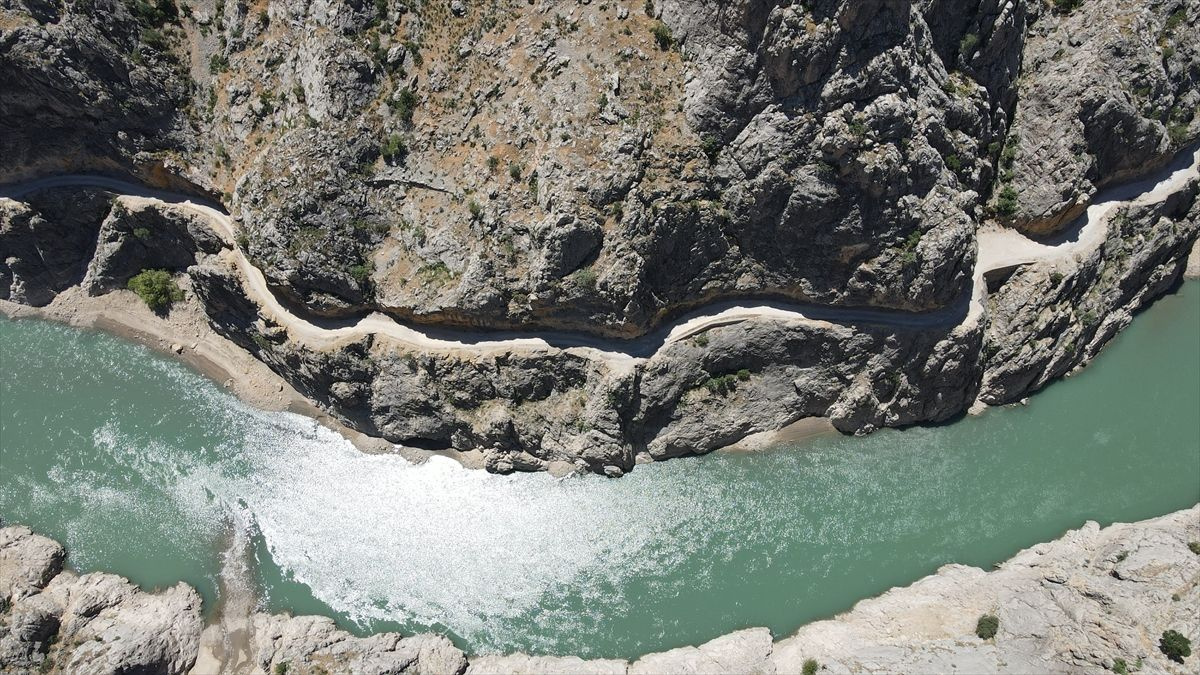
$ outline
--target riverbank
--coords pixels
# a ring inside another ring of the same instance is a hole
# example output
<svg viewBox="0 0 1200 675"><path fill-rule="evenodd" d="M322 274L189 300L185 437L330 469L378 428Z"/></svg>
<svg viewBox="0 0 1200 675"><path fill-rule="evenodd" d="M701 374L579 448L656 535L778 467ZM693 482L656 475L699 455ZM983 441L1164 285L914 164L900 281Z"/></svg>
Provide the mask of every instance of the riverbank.
<svg viewBox="0 0 1200 675"><path fill-rule="evenodd" d="M0 299L0 315L13 319L36 319L57 322L77 328L98 330L144 346L160 354L180 361L248 404L265 411L286 411L305 415L347 439L363 452L399 454L410 461L421 462L433 456L449 457L466 468L479 470L487 468L484 453L478 450L458 451L431 451L390 443L381 438L366 435L348 426L318 407L266 364L232 341L214 331L194 291L190 276L181 276L178 280L186 299L175 303L164 313L153 312L132 292L116 291L96 296L88 295L79 285L66 289L45 306L35 307ZM836 431L826 418L808 418L774 431L761 432L727 446L728 451L752 451L778 444L798 441ZM577 467L567 462L553 462L546 468L550 474L561 477L574 472Z"/></svg>
<svg viewBox="0 0 1200 675"><path fill-rule="evenodd" d="M185 299L175 303L164 313L153 312L132 292L116 291L96 296L89 295L78 285L59 293L47 306L35 307L0 299L0 314L11 319L40 319L85 329L98 330L144 346L158 353L180 361L248 404L265 411L285 411L305 415L344 437L365 453L398 453L411 461L422 461L433 454L418 449L398 446L354 430L318 407L266 364L238 345L214 331L188 277L182 276L177 280L185 294ZM461 463L469 468L480 468L479 464L468 460Z"/></svg>
<svg viewBox="0 0 1200 675"><path fill-rule="evenodd" d="M913 584L861 602L837 617L808 624L789 637L774 642L768 628L745 629L702 644L647 655L633 661L514 655L468 657L441 636L382 633L359 639L336 628L330 619L251 613L249 602L226 603L217 625L203 634L233 636L234 651L202 650L199 596L183 583L168 591L146 594L111 574L64 572L62 546L17 525L0 529L0 622L28 627L0 639L0 667L60 672L101 667L150 668L167 673L346 673L370 671L491 674L502 673L793 673L813 659L826 672L1107 672L1120 660L1156 672L1193 673L1198 656L1171 662L1158 648L1158 637L1168 629L1200 641L1200 553L1200 509L1198 505L1162 517L1101 528L1094 521L1055 540L1026 549L990 572L963 565L948 565ZM982 615L993 615L1000 621L994 637L982 640L974 631ZM110 589L98 605L76 601L82 588Z"/></svg>
<svg viewBox="0 0 1200 675"><path fill-rule="evenodd" d="M44 189L72 191L92 185L128 191L114 198L97 230L104 247L75 253L91 263L81 284L92 290L117 287L128 273L153 265L189 240L196 250L179 264L213 330L266 365L312 402L309 406L362 433L355 441L368 449L421 448L414 456L443 454L491 471L587 471L617 477L648 461L709 452L807 420L824 419L842 433L865 434L879 428L946 422L974 409L1018 401L1089 361L1145 306L1172 286L1182 272L1200 226L1195 200L1200 151L1193 147L1134 181L1099 192L1081 219L1049 241L1037 242L1013 230L982 226L976 234L978 258L967 295L937 311L920 312L768 302L717 301L631 342L552 331L517 334L406 325L380 314L334 322L296 314L277 296L259 269L236 244L238 224L217 206L103 177L63 175L5 188L4 212L15 240L23 227L45 222L34 202L12 202ZM34 279L13 279L12 292L27 293ZM290 410L304 406L291 398Z"/></svg>

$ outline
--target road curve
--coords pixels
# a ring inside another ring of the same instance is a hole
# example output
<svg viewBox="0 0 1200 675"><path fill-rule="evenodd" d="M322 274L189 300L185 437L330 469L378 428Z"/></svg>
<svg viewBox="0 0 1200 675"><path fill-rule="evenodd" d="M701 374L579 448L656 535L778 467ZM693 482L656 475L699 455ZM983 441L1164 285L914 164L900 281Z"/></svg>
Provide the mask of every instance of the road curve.
<svg viewBox="0 0 1200 675"><path fill-rule="evenodd" d="M899 310L827 306L799 302L725 300L707 304L643 336L632 339L609 338L562 331L484 331L407 325L379 312L351 321L314 321L298 316L281 303L262 274L235 244L237 225L220 204L197 197L153 189L133 182L100 175L76 174L53 176L0 187L0 199L16 200L38 190L68 187L96 187L112 191L130 206L151 205L185 211L206 220L226 241L242 275L247 296L257 304L263 314L288 330L291 337L316 349L369 334L383 335L423 351L469 352L569 350L624 366L648 357L661 348L714 327L755 320L824 322L843 325L870 324L916 328L960 325L979 318L985 293L984 275L990 271L1060 258L1092 250L1105 239L1107 222L1115 210L1127 205L1153 203L1163 200L1200 175L1200 144L1195 145L1149 176L1100 192L1081 218L1053 239L1037 242L1011 229L994 226L979 229L977 260L970 292L960 301L933 312L907 312Z"/></svg>

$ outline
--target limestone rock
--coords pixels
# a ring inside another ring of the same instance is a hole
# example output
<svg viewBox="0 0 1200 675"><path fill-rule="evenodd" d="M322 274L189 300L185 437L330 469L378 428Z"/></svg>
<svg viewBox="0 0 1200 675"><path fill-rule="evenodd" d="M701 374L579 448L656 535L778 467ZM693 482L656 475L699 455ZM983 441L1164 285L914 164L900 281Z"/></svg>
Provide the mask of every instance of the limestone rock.
<svg viewBox="0 0 1200 675"><path fill-rule="evenodd" d="M183 583L156 593L146 593L123 578L101 572L80 576L61 569L65 553L60 545L19 526L0 528L0 587L5 594L0 601L0 670L56 669L65 673L119 673L130 672L187 673L195 660L201 628L201 598L195 590Z"/></svg>

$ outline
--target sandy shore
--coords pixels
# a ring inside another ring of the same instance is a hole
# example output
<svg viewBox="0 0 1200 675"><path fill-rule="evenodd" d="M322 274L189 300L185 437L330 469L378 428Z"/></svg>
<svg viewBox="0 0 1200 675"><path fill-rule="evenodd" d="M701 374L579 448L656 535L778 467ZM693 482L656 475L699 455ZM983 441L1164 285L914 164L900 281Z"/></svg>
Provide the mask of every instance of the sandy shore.
<svg viewBox="0 0 1200 675"><path fill-rule="evenodd" d="M212 330L186 275L180 275L177 281L188 297L174 304L168 313L160 316L154 313L132 292L121 290L101 296L88 296L78 285L60 293L50 304L39 308L0 300L0 313L12 319L33 318L54 321L80 328L99 330L143 345L159 353L178 359L250 405L266 411L287 411L309 416L348 439L364 452L396 452L414 461L424 461L430 453L415 449L403 448L351 429L315 405L262 362L240 347Z"/></svg>
<svg viewBox="0 0 1200 675"><path fill-rule="evenodd" d="M756 452L777 445L803 442L817 437L839 433L827 418L817 417L812 417L799 420L777 430L762 432L750 435L735 443L720 449L723 452Z"/></svg>
<svg viewBox="0 0 1200 675"><path fill-rule="evenodd" d="M471 469L484 469L484 457L481 451L429 451L397 445L352 429L318 407L262 362L234 343L213 331L186 275L178 275L177 281L186 294L186 299L173 305L166 315L155 314L132 292L120 290L100 296L89 296L78 285L61 293L45 307L31 307L0 299L0 314L13 319L32 318L54 321L80 328L98 330L141 344L161 354L176 358L252 406L269 411L288 411L310 417L349 440L361 451L369 453L396 453L418 464L435 455L448 457ZM780 429L754 434L719 451L752 452L783 443L798 443L821 435L838 433L826 418L805 418ZM562 476L575 472L575 466L565 462L554 462L549 468L551 475ZM651 460L643 453L640 463Z"/></svg>

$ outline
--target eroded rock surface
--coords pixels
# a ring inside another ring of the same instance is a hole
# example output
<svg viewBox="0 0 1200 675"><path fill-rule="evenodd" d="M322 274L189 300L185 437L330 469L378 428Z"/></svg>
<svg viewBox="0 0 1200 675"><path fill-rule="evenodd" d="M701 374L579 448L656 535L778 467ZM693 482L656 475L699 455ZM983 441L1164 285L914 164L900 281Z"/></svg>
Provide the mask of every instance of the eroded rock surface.
<svg viewBox="0 0 1200 675"><path fill-rule="evenodd" d="M481 452L490 471L540 470L558 462L616 477L642 461L699 453L815 415L848 433L949 419L975 404L1012 402L1088 361L1136 311L1172 286L1197 235L1194 188L1122 215L1104 245L1075 260L1040 263L991 279L984 313L967 317L981 228L1011 226L1039 234L1067 226L1099 189L1156 171L1199 134L1196 5L1184 0L1067 2L934 0L657 2L308 3L297 0L127 3L19 1L0 7L0 62L15 74L0 96L5 129L0 179L87 169L135 176L147 184L218 196L233 218L225 242L189 215L96 190L48 189L0 204L0 298L40 307L76 283L95 294L118 290L142 268L185 272L217 331L261 359L324 409L361 432L424 449ZM373 310L436 330L495 330L631 338L723 298L803 300L824 308L898 311L909 320L781 321L761 318L723 325L625 361L597 359L585 349L436 350L371 335L313 347L257 306L225 245L243 250L277 298L316 326L337 328Z"/></svg>
<svg viewBox="0 0 1200 675"><path fill-rule="evenodd" d="M351 636L325 617L254 614L240 639L257 672L320 673L421 673L486 675L512 673L545 673L590 675L660 673L798 673L810 659L825 672L991 672L1110 673L1118 659L1149 672L1191 673L1200 657L1195 654L1176 664L1158 649L1158 639L1166 629L1200 640L1200 553L1200 509L1199 505L1158 518L1102 528L1092 521L1058 539L1026 549L990 572L952 563L913 584L861 602L841 616L807 625L776 643L766 628L743 629L699 645L646 655L634 661L520 654L466 657L443 636L382 633L361 638ZM200 597L183 583L151 595L111 574L61 572L62 546L23 527L0 528L0 672L27 672L186 672L195 660L200 633ZM975 636L976 622L985 613L999 618L996 637L985 640Z"/></svg>
<svg viewBox="0 0 1200 675"><path fill-rule="evenodd" d="M22 527L0 527L0 665L3 672L119 673L142 672L187 674L195 659L201 628L201 598L195 590L181 582L171 588L148 594L119 576L97 572L80 576L62 569L65 552L59 544Z"/></svg>

